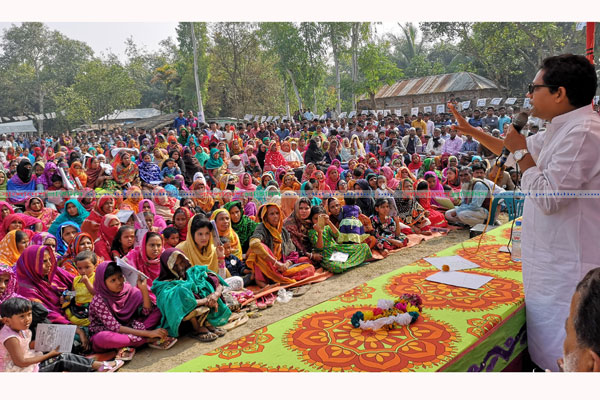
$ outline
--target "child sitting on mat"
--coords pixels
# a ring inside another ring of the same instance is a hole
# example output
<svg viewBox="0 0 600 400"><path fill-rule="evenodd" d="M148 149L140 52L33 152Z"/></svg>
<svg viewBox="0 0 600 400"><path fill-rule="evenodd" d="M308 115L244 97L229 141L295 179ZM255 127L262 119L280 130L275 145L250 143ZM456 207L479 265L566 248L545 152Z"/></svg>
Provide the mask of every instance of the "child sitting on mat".
<svg viewBox="0 0 600 400"><path fill-rule="evenodd" d="M32 350L30 346L32 334L29 328L32 321L32 301L19 297L13 297L0 304L0 313L4 325L0 331L0 372L89 372L93 371L104 372L114 372L125 363L119 360L108 362L100 362L70 353L60 353L57 349L45 354Z"/></svg>

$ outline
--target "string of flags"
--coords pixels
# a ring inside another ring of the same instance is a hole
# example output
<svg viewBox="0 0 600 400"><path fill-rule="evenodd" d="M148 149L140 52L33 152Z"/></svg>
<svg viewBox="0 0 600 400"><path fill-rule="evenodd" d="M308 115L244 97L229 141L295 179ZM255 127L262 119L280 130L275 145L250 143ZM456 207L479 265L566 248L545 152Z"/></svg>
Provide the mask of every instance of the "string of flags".
<svg viewBox="0 0 600 400"><path fill-rule="evenodd" d="M31 114L19 116L8 117L0 116L0 122L7 123L5 122L10 122L30 120L42 120L55 119L59 115L65 116L67 112L63 111L49 113L39 114Z"/></svg>

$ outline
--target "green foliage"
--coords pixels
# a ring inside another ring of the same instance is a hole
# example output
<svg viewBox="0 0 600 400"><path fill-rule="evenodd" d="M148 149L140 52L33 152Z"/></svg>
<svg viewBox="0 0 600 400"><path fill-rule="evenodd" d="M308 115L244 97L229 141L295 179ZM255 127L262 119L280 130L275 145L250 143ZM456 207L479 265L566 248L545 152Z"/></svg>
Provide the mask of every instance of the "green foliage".
<svg viewBox="0 0 600 400"><path fill-rule="evenodd" d="M141 96L135 85L135 81L131 78L124 67L118 64L105 62L96 59L89 62L84 66L83 70L76 78L73 87L74 92L82 98L85 97L89 106L92 119L96 120L103 116L111 113L117 110L123 110L135 107L139 104Z"/></svg>
<svg viewBox="0 0 600 400"><path fill-rule="evenodd" d="M65 115L58 114L58 123L65 129L73 129L78 127L83 124L91 124L93 120L88 96L83 95L75 90L74 87L63 87L53 94L53 99L57 109L65 111Z"/></svg>
<svg viewBox="0 0 600 400"><path fill-rule="evenodd" d="M361 75L356 94L368 94L374 104L374 97L376 92L385 84L391 85L397 80L403 77L403 72L386 56L389 53L387 44L379 45L369 43L360 50L358 57L358 63Z"/></svg>

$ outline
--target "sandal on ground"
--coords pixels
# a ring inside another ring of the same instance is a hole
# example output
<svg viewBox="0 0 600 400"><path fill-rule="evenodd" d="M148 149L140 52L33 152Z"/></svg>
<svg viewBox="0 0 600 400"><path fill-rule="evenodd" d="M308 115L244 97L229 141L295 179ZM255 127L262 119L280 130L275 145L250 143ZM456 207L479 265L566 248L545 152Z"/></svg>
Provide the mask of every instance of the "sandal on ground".
<svg viewBox="0 0 600 400"><path fill-rule="evenodd" d="M265 302L265 298L263 297L259 297L261 298L256 299L256 305L259 310L264 310L268 307L267 306Z"/></svg>
<svg viewBox="0 0 600 400"><path fill-rule="evenodd" d="M248 321L250 317L248 314L244 314L241 318L238 318L222 326L221 328L227 331L229 331L248 322Z"/></svg>
<svg viewBox="0 0 600 400"><path fill-rule="evenodd" d="M196 332L190 333L190 335L189 336L201 342L210 342L214 341L219 337L214 333L213 333L209 331L207 332Z"/></svg>
<svg viewBox="0 0 600 400"><path fill-rule="evenodd" d="M136 352L135 348L129 347L124 347L119 350L114 360L130 361L132 360Z"/></svg>
<svg viewBox="0 0 600 400"><path fill-rule="evenodd" d="M116 358L113 362L107 361L102 362L102 363L101 367L96 371L98 372L114 372L116 371L124 365L124 361L122 360L116 360ZM110 364L115 363L112 365Z"/></svg>
<svg viewBox="0 0 600 400"><path fill-rule="evenodd" d="M210 326L206 326L206 327L210 332L215 334L219 337L225 336L224 335L228 332L223 329L218 327Z"/></svg>
<svg viewBox="0 0 600 400"><path fill-rule="evenodd" d="M276 298L277 297L273 294L270 294L265 296L265 303L267 307L271 307L274 305Z"/></svg>
<svg viewBox="0 0 600 400"><path fill-rule="evenodd" d="M156 349L165 350L167 350L171 348L177 342L177 338L169 337L165 338L167 339L157 341L153 343L148 343L149 347Z"/></svg>

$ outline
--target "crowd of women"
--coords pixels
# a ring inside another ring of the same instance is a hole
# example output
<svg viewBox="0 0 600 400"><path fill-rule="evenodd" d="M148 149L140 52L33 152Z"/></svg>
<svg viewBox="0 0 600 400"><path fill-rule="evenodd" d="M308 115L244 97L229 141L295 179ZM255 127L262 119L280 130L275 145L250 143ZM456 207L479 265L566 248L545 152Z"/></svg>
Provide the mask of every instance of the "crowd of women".
<svg viewBox="0 0 600 400"><path fill-rule="evenodd" d="M290 285L314 276L319 267L338 274L408 245L408 234L429 235L448 226L443 210L461 202L458 168L473 163L486 163L478 157L459 160L447 154L430 158L413 153L408 164L398 150L388 157L381 151L388 136L397 134L392 118L372 122L378 126L379 139L352 136L338 124L275 125L197 126L197 121L158 131L131 130L74 136L65 133L58 139L41 141L26 157L20 148L7 153L6 169L0 175L0 302L18 296L33 301L32 332L39 321L77 325L74 352L104 352L117 349L119 359L130 360L136 348L145 344L161 349L170 348L180 334L187 333L201 341L212 341L228 332L242 303L254 296L247 288L263 288L273 284ZM256 298L256 306L261 310L275 303L275 294ZM126 280L126 266L141 272L137 281Z"/></svg>

